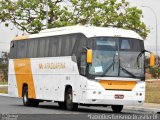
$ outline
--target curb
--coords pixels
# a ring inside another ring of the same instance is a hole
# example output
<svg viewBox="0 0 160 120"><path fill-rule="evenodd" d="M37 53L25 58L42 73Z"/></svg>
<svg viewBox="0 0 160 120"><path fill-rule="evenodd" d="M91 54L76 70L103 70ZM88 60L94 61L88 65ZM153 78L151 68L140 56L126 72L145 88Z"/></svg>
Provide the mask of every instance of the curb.
<svg viewBox="0 0 160 120"><path fill-rule="evenodd" d="M149 112L153 114L158 113L160 113L160 109L156 108L152 108L140 107L136 106L138 107L134 106L128 106L123 108L125 109L123 110L131 110L138 111Z"/></svg>
<svg viewBox="0 0 160 120"><path fill-rule="evenodd" d="M10 97L9 96L8 94L0 93L0 96Z"/></svg>
<svg viewBox="0 0 160 120"><path fill-rule="evenodd" d="M150 79L146 80L146 82L155 82L160 81L160 79Z"/></svg>
<svg viewBox="0 0 160 120"><path fill-rule="evenodd" d="M8 85L0 85L0 88L4 87L8 87Z"/></svg>

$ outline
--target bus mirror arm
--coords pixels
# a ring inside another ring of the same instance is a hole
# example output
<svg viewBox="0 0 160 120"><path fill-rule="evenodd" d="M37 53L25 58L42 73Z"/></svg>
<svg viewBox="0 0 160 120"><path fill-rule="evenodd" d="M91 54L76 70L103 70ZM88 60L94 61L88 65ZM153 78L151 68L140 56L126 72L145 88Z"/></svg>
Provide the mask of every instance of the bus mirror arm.
<svg viewBox="0 0 160 120"><path fill-rule="evenodd" d="M137 62L138 68L140 66L139 63L139 58L146 52L150 53L150 59L149 57L150 60L148 68L149 66L152 67L155 65L155 58L154 54L150 51L146 50L144 50L142 51L141 52L138 56L137 58Z"/></svg>
<svg viewBox="0 0 160 120"><path fill-rule="evenodd" d="M141 51L139 55L137 57L137 63L138 69L140 67L139 60L139 58L146 52L150 52L146 50L142 50L144 51Z"/></svg>
<svg viewBox="0 0 160 120"><path fill-rule="evenodd" d="M150 58L149 62L149 66L152 67L155 65L155 56L153 52L145 50L145 52L151 53L150 54L149 60Z"/></svg>
<svg viewBox="0 0 160 120"><path fill-rule="evenodd" d="M80 54L86 54L88 49L90 48L83 46L80 52L82 53Z"/></svg>
<svg viewBox="0 0 160 120"><path fill-rule="evenodd" d="M83 45L83 49L86 51L91 48L84 46Z"/></svg>

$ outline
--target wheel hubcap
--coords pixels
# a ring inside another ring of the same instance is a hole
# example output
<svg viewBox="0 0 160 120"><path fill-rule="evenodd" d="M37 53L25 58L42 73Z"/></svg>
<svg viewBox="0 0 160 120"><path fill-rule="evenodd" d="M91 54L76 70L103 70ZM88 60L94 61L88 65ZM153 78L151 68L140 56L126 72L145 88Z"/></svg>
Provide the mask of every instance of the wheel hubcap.
<svg viewBox="0 0 160 120"><path fill-rule="evenodd" d="M24 101L26 104L27 100L27 97L25 93L24 97Z"/></svg>
<svg viewBox="0 0 160 120"><path fill-rule="evenodd" d="M67 101L68 104L70 105L72 102L72 94L68 94Z"/></svg>

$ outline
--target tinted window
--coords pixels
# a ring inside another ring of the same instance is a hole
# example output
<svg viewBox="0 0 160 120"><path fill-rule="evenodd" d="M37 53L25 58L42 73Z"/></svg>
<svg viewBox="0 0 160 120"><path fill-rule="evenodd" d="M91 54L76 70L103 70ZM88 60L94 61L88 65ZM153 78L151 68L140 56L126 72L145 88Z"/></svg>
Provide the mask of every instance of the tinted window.
<svg viewBox="0 0 160 120"><path fill-rule="evenodd" d="M16 40L14 43L14 47L13 51L14 49L13 54L13 58L17 58L17 49L18 45Z"/></svg>
<svg viewBox="0 0 160 120"><path fill-rule="evenodd" d="M118 49L117 44L117 40L118 42L117 38L111 37L98 37L93 39L92 37L88 42L88 47L94 49L92 50L97 50L110 51L114 51Z"/></svg>
<svg viewBox="0 0 160 120"><path fill-rule="evenodd" d="M135 39L127 38L119 38L119 41L120 45L119 43L120 47L120 51L140 51L144 50L144 47L143 42L144 41Z"/></svg>
<svg viewBox="0 0 160 120"><path fill-rule="evenodd" d="M10 51L9 58L12 59L14 58L14 50L15 46L14 48L14 44L13 40L10 44Z"/></svg>
<svg viewBox="0 0 160 120"><path fill-rule="evenodd" d="M85 47L86 47L87 42L87 38L82 34L78 34L77 36L77 40L74 47L73 51L74 55L75 53L78 60L79 59L81 52L84 48Z"/></svg>
<svg viewBox="0 0 160 120"><path fill-rule="evenodd" d="M46 49L45 48L45 42L46 44L45 38L42 38L38 40L38 46L37 57L44 57Z"/></svg>
<svg viewBox="0 0 160 120"><path fill-rule="evenodd" d="M128 40L122 40L122 42L120 48L121 49L131 49L131 47Z"/></svg>
<svg viewBox="0 0 160 120"><path fill-rule="evenodd" d="M58 52L59 50L58 49L60 45L59 46L60 42L58 39L58 37L51 37L51 38L49 42L49 57L54 57L58 56Z"/></svg>
<svg viewBox="0 0 160 120"><path fill-rule="evenodd" d="M45 46L44 53L44 57L48 57L49 55L49 50L50 38L48 37L49 38L45 38Z"/></svg>
<svg viewBox="0 0 160 120"><path fill-rule="evenodd" d="M27 57L29 58L33 58L38 57L37 54L38 43L38 39L34 39L32 40L28 40L27 43Z"/></svg>
<svg viewBox="0 0 160 120"><path fill-rule="evenodd" d="M80 53L84 46L86 46L86 37L82 34L68 34L70 35L52 36L50 37L36 38L28 40L18 41L11 42L10 57L11 58L31 58L46 57L50 57L67 56L72 56L74 53L77 57L80 56Z"/></svg>
<svg viewBox="0 0 160 120"><path fill-rule="evenodd" d="M27 42L28 41L17 41L17 53L16 57L19 58L26 58Z"/></svg>
<svg viewBox="0 0 160 120"><path fill-rule="evenodd" d="M62 42L63 40L62 49L61 55L64 56L71 56L73 51L73 49L75 45L76 40L78 40L77 36L75 35L66 35L62 37L64 38L63 39Z"/></svg>

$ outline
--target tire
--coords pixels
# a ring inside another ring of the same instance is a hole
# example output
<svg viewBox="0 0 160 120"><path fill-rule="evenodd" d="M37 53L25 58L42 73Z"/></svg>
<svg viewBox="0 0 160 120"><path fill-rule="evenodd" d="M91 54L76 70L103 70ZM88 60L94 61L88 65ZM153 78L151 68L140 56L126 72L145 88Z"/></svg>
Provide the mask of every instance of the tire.
<svg viewBox="0 0 160 120"><path fill-rule="evenodd" d="M114 113L120 113L122 111L123 107L123 105L112 105L111 107Z"/></svg>
<svg viewBox="0 0 160 120"><path fill-rule="evenodd" d="M78 106L78 104L77 103L73 103L73 99L72 88L68 88L65 93L65 99L66 109L72 111L77 110Z"/></svg>
<svg viewBox="0 0 160 120"><path fill-rule="evenodd" d="M31 106L35 107L39 106L39 101L35 99L31 99Z"/></svg>
<svg viewBox="0 0 160 120"><path fill-rule="evenodd" d="M29 99L28 96L28 86L25 86L23 89L22 95L23 97L23 105L26 106L31 106L35 107L39 105L39 101L34 99Z"/></svg>
<svg viewBox="0 0 160 120"><path fill-rule="evenodd" d="M62 109L66 109L66 106L65 102L58 102L59 108Z"/></svg>

